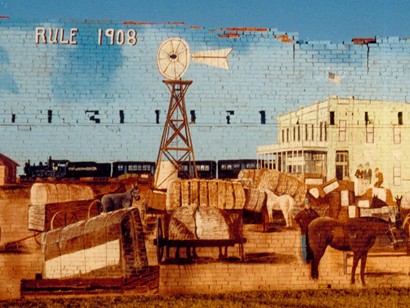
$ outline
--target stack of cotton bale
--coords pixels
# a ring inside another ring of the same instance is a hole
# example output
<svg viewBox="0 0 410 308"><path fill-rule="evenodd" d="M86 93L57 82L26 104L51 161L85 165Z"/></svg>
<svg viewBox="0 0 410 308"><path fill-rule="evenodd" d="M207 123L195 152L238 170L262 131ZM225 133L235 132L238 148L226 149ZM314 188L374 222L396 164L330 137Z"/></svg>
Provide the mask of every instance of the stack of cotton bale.
<svg viewBox="0 0 410 308"><path fill-rule="evenodd" d="M264 190L268 189L272 191L277 195L282 195L287 194L293 197L295 200L296 205L302 205L306 195L306 188L304 183L293 176L273 169L245 169L240 172L237 179L245 186L246 194L246 200L245 209L250 211L261 212L265 203L265 195Z"/></svg>
<svg viewBox="0 0 410 308"><path fill-rule="evenodd" d="M166 210L171 211L181 206L192 206L196 207L209 206L225 210L240 210L244 208L245 204L245 192L242 184L236 181L214 180L191 179L191 180L176 179L170 182L167 192L166 201Z"/></svg>

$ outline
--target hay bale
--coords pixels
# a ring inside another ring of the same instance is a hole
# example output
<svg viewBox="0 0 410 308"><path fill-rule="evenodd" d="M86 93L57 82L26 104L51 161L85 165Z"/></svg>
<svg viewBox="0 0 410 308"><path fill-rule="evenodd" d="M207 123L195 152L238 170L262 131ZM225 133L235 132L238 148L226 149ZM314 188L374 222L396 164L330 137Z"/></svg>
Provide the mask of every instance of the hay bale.
<svg viewBox="0 0 410 308"><path fill-rule="evenodd" d="M168 235L169 239L174 240L182 240L197 239L196 233L196 229L195 214L197 208L193 206L181 206L174 210L171 216L168 228Z"/></svg>
<svg viewBox="0 0 410 308"><path fill-rule="evenodd" d="M230 209L234 209L235 205L233 183L228 181L225 183L226 190L225 191L225 209L232 210Z"/></svg>
<svg viewBox="0 0 410 308"><path fill-rule="evenodd" d="M235 202L234 205L234 209L242 209L245 207L245 203L246 199L245 192L243 186L240 182L233 182L233 186L234 198Z"/></svg>
<svg viewBox="0 0 410 308"><path fill-rule="evenodd" d="M226 197L225 199L226 189L226 183L223 181L218 181L218 206L216 206L220 209L224 209L225 207Z"/></svg>
<svg viewBox="0 0 410 308"><path fill-rule="evenodd" d="M167 211L171 211L177 208L181 205L181 180L177 179L170 182L169 183L167 191L166 202L166 209Z"/></svg>
<svg viewBox="0 0 410 308"><path fill-rule="evenodd" d="M209 205L208 196L208 181L206 180L200 180L199 183L199 206L207 206Z"/></svg>
<svg viewBox="0 0 410 308"><path fill-rule="evenodd" d="M188 206L190 203L190 184L188 180L182 180L181 183L181 206Z"/></svg>
<svg viewBox="0 0 410 308"><path fill-rule="evenodd" d="M196 206L196 207L199 206L199 180L197 179L192 179L194 180L189 180L190 187L189 188L190 193L189 200L189 205Z"/></svg>
<svg viewBox="0 0 410 308"><path fill-rule="evenodd" d="M41 183L34 183L31 188L30 195L30 199L31 205L41 205L45 204L54 203L74 201L90 200L95 198L93 191L90 186L84 185L61 184Z"/></svg>
<svg viewBox="0 0 410 308"><path fill-rule="evenodd" d="M222 210L212 207L199 207L195 213L196 230L197 238L200 239L215 239L219 240L224 239L231 239L231 234L229 224L229 220L226 216L226 213Z"/></svg>
<svg viewBox="0 0 410 308"><path fill-rule="evenodd" d="M258 189L249 189L245 190L246 200L244 207L247 210L257 212L261 212L263 208L265 200L266 195L265 195L264 191Z"/></svg>
<svg viewBox="0 0 410 308"><path fill-rule="evenodd" d="M208 182L208 194L209 206L214 207L218 207L218 180L211 180L209 181Z"/></svg>
<svg viewBox="0 0 410 308"><path fill-rule="evenodd" d="M287 190L287 175L284 173L279 173L278 184L275 190L273 190L275 194L279 196L285 194L286 194Z"/></svg>
<svg viewBox="0 0 410 308"><path fill-rule="evenodd" d="M298 181L295 177L287 175L287 194L291 195L291 196L295 195L299 186L300 181Z"/></svg>
<svg viewBox="0 0 410 308"><path fill-rule="evenodd" d="M293 197L295 201L295 205L298 206L303 206L306 196L306 186L302 183L300 184L303 184L299 186L297 190L295 195Z"/></svg>

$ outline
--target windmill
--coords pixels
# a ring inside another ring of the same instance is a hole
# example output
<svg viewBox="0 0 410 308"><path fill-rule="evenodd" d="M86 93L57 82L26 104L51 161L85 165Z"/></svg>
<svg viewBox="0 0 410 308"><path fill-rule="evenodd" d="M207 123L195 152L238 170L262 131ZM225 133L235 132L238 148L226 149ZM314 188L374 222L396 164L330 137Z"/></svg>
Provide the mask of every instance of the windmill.
<svg viewBox="0 0 410 308"><path fill-rule="evenodd" d="M186 110L185 97L187 91L193 80L182 80L182 77L188 68L190 60L205 64L226 69L229 69L227 58L233 48L203 51L191 54L189 46L187 42L181 38L177 37L167 39L160 44L157 54L157 64L159 72L165 79L163 81L170 93L170 100L168 110L156 163L156 169L154 179L154 189L161 189L166 187L166 183L170 178L177 177L178 171L183 173L186 178L198 177L188 119ZM186 163L184 167L182 168L183 163Z"/></svg>

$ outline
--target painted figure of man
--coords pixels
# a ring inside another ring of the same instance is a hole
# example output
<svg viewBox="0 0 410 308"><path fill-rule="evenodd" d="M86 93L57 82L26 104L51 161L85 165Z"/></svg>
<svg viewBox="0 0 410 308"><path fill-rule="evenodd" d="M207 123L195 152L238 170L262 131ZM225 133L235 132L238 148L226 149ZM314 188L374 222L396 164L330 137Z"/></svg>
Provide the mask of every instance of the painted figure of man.
<svg viewBox="0 0 410 308"><path fill-rule="evenodd" d="M362 194L364 189L363 177L364 173L363 165L361 164L360 163L355 173L354 185L355 195L358 196Z"/></svg>
<svg viewBox="0 0 410 308"><path fill-rule="evenodd" d="M302 258L304 263L309 264L313 256L311 251L308 245L308 233L307 235L308 225L316 218L320 216L315 210L311 208L311 203L309 198L305 198L305 205L304 209L297 214L294 219L300 227L301 231L301 238Z"/></svg>
<svg viewBox="0 0 410 308"><path fill-rule="evenodd" d="M368 162L366 162L363 172L363 176L364 184L365 185L367 189L370 184L371 186L372 180L372 171Z"/></svg>
<svg viewBox="0 0 410 308"><path fill-rule="evenodd" d="M374 187L380 188L382 183L383 183L384 179L383 177L383 173L378 169L380 168L376 168L375 171L376 183L375 181Z"/></svg>

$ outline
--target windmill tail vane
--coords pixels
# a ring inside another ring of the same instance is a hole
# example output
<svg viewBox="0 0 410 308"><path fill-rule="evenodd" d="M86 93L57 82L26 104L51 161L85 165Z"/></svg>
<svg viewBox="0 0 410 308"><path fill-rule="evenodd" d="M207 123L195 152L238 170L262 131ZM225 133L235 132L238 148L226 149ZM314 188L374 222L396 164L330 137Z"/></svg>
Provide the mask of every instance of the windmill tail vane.
<svg viewBox="0 0 410 308"><path fill-rule="evenodd" d="M196 62L216 67L225 69L229 69L229 64L227 60L227 58L232 51L232 48L225 48L227 49L222 49L203 51L197 52L191 55L191 59Z"/></svg>

